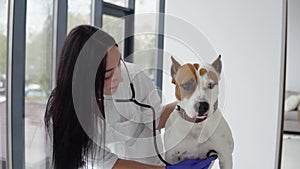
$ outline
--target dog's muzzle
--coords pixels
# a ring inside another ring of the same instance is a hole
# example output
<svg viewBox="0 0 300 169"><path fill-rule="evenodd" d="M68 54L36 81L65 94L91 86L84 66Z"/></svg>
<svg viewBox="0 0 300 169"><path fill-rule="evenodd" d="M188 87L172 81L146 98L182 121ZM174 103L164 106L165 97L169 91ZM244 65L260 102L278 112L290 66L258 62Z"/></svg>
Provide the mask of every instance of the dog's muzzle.
<svg viewBox="0 0 300 169"><path fill-rule="evenodd" d="M198 111L198 116L205 116L208 114L204 114L209 110L209 106L208 102L207 102L199 101L201 102L197 102L194 104L194 108L197 113Z"/></svg>

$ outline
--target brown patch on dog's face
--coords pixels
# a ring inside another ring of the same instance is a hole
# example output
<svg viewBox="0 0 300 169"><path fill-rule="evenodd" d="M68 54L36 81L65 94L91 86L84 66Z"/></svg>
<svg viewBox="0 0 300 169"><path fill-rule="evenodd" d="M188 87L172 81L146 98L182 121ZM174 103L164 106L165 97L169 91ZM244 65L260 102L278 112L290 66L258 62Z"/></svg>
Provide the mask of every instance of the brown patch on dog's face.
<svg viewBox="0 0 300 169"><path fill-rule="evenodd" d="M184 98L189 98L194 92L197 86L197 79L195 67L191 64L186 64L182 66L181 66L176 73L176 74L174 77L176 88L176 97L178 100L182 100Z"/></svg>
<svg viewBox="0 0 300 169"><path fill-rule="evenodd" d="M214 80L212 81L216 84L218 84L218 77L214 72L210 71L206 74L208 74L208 77L212 80Z"/></svg>
<svg viewBox="0 0 300 169"><path fill-rule="evenodd" d="M202 67L199 71L200 76L202 76L206 74L207 72L207 70L203 68Z"/></svg>
<svg viewBox="0 0 300 169"><path fill-rule="evenodd" d="M199 75L201 76L205 76L203 75L207 74L208 78L212 80L214 83L214 84L218 84L218 76L212 71L208 71L204 68L201 68L199 71Z"/></svg>
<svg viewBox="0 0 300 169"><path fill-rule="evenodd" d="M193 65L196 71L197 70L198 70L200 66L198 63L197 63L193 64Z"/></svg>

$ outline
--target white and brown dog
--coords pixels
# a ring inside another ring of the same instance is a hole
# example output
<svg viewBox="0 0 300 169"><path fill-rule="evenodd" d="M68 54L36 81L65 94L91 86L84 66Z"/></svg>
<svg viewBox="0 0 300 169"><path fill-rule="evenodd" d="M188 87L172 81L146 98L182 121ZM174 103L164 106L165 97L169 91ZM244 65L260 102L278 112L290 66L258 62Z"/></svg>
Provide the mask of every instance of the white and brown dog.
<svg viewBox="0 0 300 169"><path fill-rule="evenodd" d="M234 144L231 131L227 123L218 108L219 80L222 67L221 59L221 55L211 64L208 64L201 67L199 64L187 64L181 65L172 57L172 65L171 69L172 81L175 85L175 94L178 101L177 109L172 112L165 126L165 134L164 139L166 152L165 157L167 162L174 164L186 159L202 159L207 157L207 153L213 150L217 153L219 160L219 165L221 169L232 169L232 156Z"/></svg>

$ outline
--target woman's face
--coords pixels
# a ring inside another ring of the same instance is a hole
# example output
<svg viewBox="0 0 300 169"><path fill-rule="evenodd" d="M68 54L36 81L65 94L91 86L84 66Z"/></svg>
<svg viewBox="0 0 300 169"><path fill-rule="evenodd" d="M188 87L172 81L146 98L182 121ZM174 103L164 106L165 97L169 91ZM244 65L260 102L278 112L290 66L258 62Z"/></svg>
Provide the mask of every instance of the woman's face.
<svg viewBox="0 0 300 169"><path fill-rule="evenodd" d="M121 73L120 64L121 60L121 55L119 51L117 46L113 46L113 47L109 49L107 56L106 67L105 74L104 78L105 78L103 91L105 95L111 95L117 91L119 85L123 80Z"/></svg>

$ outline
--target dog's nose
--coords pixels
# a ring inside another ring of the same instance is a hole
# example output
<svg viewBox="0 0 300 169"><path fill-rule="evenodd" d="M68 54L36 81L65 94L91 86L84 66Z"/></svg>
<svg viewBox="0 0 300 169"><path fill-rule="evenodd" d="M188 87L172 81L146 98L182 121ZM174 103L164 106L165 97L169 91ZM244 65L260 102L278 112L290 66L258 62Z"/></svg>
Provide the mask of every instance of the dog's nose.
<svg viewBox="0 0 300 169"><path fill-rule="evenodd" d="M198 116L203 116L205 112L206 113L209 109L209 104L206 102L197 102L194 106L195 111L198 112Z"/></svg>

